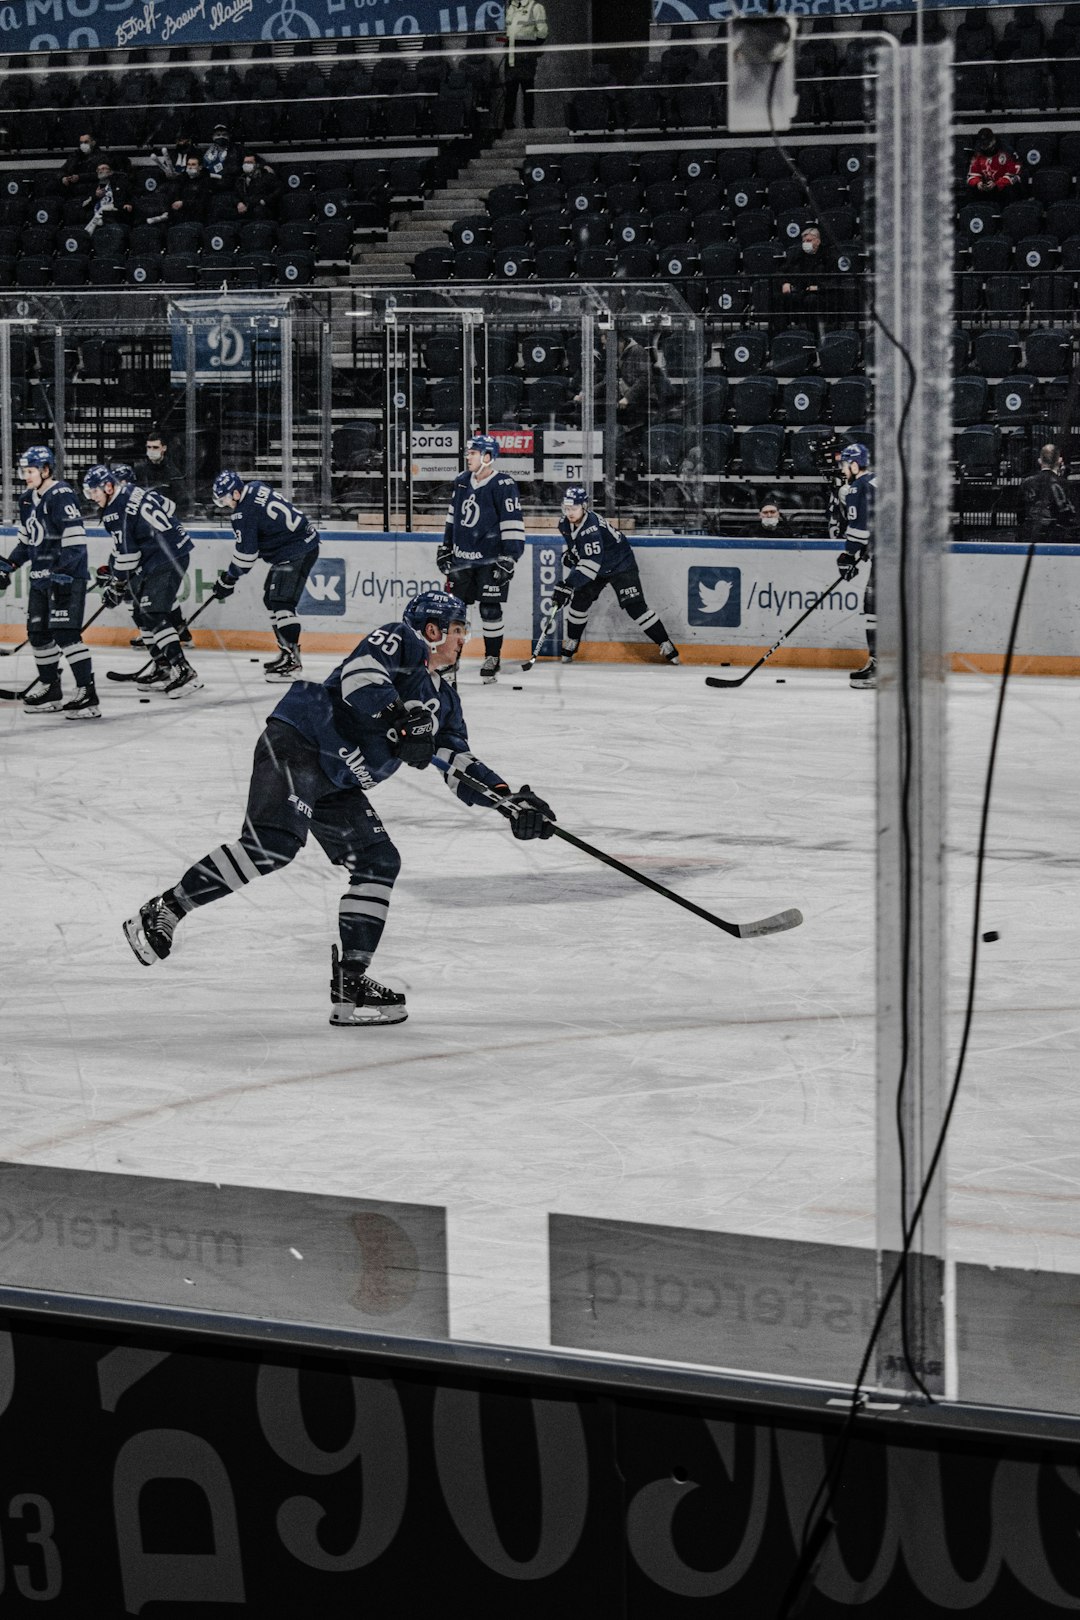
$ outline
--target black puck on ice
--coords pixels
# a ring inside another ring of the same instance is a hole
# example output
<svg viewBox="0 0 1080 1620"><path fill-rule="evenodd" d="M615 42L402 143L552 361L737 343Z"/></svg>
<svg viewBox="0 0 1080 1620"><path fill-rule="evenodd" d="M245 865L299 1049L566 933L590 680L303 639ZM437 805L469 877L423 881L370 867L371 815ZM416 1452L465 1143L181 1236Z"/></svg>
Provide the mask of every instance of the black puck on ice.
<svg viewBox="0 0 1080 1620"><path fill-rule="evenodd" d="M139 697L139 703L149 703L150 701L149 697Z"/></svg>
<svg viewBox="0 0 1080 1620"><path fill-rule="evenodd" d="M982 941L988 943L999 941L1000 935L998 931L987 931L982 934Z"/></svg>
<svg viewBox="0 0 1080 1620"><path fill-rule="evenodd" d="M786 684L786 678L776 678L776 684Z"/></svg>
<svg viewBox="0 0 1080 1620"><path fill-rule="evenodd" d="M258 657L252 657L248 660L256 665L259 661Z"/></svg>
<svg viewBox="0 0 1080 1620"><path fill-rule="evenodd" d="M523 685L514 685L511 690L518 691L523 691Z"/></svg>

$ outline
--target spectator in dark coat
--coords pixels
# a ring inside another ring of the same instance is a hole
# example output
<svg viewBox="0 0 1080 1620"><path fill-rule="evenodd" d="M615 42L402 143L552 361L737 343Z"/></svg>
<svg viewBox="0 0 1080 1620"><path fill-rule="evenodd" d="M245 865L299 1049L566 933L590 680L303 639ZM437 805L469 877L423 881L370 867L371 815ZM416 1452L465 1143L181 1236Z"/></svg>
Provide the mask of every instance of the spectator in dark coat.
<svg viewBox="0 0 1080 1620"><path fill-rule="evenodd" d="M244 221L275 217L277 197L282 188L281 181L272 168L255 153L245 152L242 156L239 176L234 185L238 214Z"/></svg>
<svg viewBox="0 0 1080 1620"><path fill-rule="evenodd" d="M95 137L89 132L79 135L77 149L66 160L61 171L61 184L67 194L71 194L74 187L76 196L80 185L89 181L95 174L100 155Z"/></svg>
<svg viewBox="0 0 1080 1620"><path fill-rule="evenodd" d="M191 506L183 468L171 452L166 431L154 428L147 435L144 458L136 463L136 480L139 486L156 491L174 502L179 516L184 517Z"/></svg>

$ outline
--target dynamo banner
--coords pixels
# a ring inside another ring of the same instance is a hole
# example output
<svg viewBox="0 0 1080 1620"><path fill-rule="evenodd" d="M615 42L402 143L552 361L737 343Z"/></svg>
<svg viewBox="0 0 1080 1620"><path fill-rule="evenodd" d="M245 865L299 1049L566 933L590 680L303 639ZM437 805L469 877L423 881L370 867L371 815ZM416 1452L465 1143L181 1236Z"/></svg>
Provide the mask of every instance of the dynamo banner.
<svg viewBox="0 0 1080 1620"><path fill-rule="evenodd" d="M726 23L732 16L763 17L778 13L811 18L858 17L875 14L904 13L917 9L918 0L653 0L653 25L667 25L714 21ZM978 0L973 10L995 8L1000 5L1038 5L1042 0ZM955 9L957 0L921 0L925 10Z"/></svg>

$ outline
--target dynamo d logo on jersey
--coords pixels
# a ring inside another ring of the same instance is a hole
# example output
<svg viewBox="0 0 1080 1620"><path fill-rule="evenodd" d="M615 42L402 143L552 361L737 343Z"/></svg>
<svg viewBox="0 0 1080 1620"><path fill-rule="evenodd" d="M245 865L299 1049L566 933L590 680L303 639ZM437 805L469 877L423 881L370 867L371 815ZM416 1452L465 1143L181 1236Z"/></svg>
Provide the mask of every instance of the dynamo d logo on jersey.
<svg viewBox="0 0 1080 1620"><path fill-rule="evenodd" d="M688 574L687 620L690 625L714 627L733 627L741 624L741 570L736 567L690 567Z"/></svg>
<svg viewBox="0 0 1080 1620"><path fill-rule="evenodd" d="M315 562L308 576L298 607L298 612L303 615L342 615L346 609L346 571L344 558L320 557Z"/></svg>

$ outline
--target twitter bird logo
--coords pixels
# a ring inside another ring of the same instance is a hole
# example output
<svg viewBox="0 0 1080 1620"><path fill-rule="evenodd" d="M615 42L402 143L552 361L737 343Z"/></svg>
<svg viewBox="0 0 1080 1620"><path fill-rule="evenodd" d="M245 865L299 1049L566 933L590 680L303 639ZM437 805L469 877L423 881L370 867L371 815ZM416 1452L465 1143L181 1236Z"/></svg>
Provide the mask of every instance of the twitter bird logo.
<svg viewBox="0 0 1080 1620"><path fill-rule="evenodd" d="M692 625L715 627L732 627L741 624L741 570L733 567L690 567L688 581L688 622Z"/></svg>

